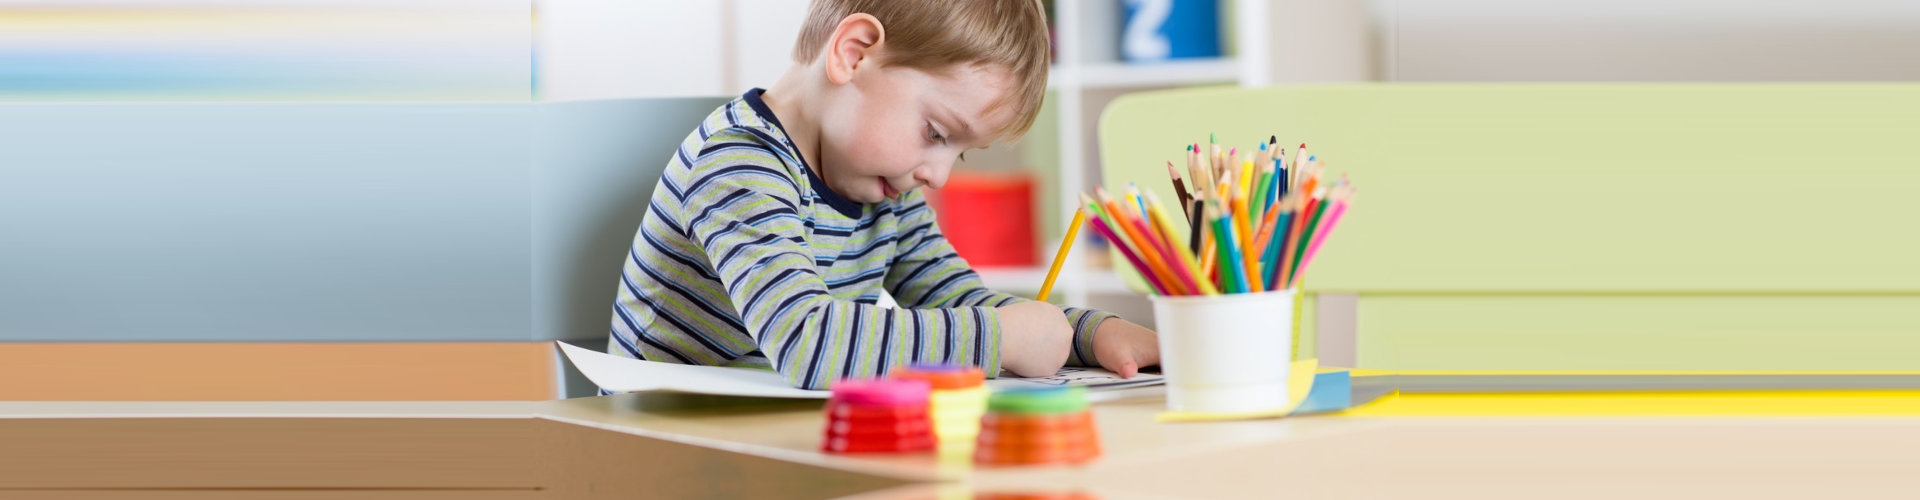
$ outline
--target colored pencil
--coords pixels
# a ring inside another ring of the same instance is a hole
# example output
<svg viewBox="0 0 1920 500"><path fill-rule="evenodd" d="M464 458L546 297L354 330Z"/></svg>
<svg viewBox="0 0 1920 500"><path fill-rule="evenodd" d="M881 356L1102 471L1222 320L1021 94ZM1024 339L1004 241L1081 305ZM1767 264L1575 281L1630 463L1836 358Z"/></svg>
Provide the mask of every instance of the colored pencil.
<svg viewBox="0 0 1920 500"><path fill-rule="evenodd" d="M1239 164L1238 175L1236 182L1237 195L1244 198L1251 199L1252 190L1251 189L1254 183L1254 177L1253 162L1249 153Z"/></svg>
<svg viewBox="0 0 1920 500"><path fill-rule="evenodd" d="M1283 273L1282 283L1297 283L1299 270L1298 263L1304 255L1310 237L1321 217L1323 217L1327 207L1324 192L1315 192L1306 209L1295 217L1295 227L1299 229L1293 234L1284 250Z"/></svg>
<svg viewBox="0 0 1920 500"><path fill-rule="evenodd" d="M1300 279L1301 264L1308 248L1313 234L1318 231L1324 220L1331 204L1326 200L1321 200L1312 210L1312 218L1308 223L1299 241L1294 243L1297 247L1294 258L1288 269L1288 283L1298 283Z"/></svg>
<svg viewBox="0 0 1920 500"><path fill-rule="evenodd" d="M1228 224L1224 223L1214 205L1210 203L1206 207L1205 215L1209 231L1215 234L1216 238L1225 239ZM1220 289L1227 293L1240 293L1232 278L1232 273L1222 272L1216 276ZM1223 247L1217 247L1209 252L1214 260L1222 263L1222 267L1226 267L1229 260L1227 254L1228 250Z"/></svg>
<svg viewBox="0 0 1920 500"><path fill-rule="evenodd" d="M1197 287L1199 292L1203 294L1218 294L1219 292L1210 280L1201 274L1196 257L1186 246L1174 245L1173 251L1180 259L1178 265ZM1165 214L1160 201L1153 191L1147 191L1146 195L1151 216L1159 230L1165 234L1170 242L1176 239L1177 235L1174 224L1170 222Z"/></svg>
<svg viewBox="0 0 1920 500"><path fill-rule="evenodd" d="M1159 295L1208 295L1298 288L1303 271L1316 257L1322 244L1344 216L1352 190L1344 176L1336 182L1323 179L1324 163L1306 153L1304 142L1290 157L1273 136L1243 153L1236 147L1220 148L1216 134L1210 134L1206 147L1197 142L1185 145L1187 171L1183 173L1171 160L1164 164L1186 224L1172 218L1155 190L1130 183L1113 193L1097 186L1093 193L1080 195L1084 208L1076 212L1039 295L1047 298L1070 250L1078 226L1089 225L1116 248Z"/></svg>
<svg viewBox="0 0 1920 500"><path fill-rule="evenodd" d="M1183 273L1184 267L1178 265L1177 256L1174 252L1175 245L1171 245L1168 241L1150 227L1149 223L1142 219L1132 219L1127 222L1133 226L1131 232L1135 233L1137 238L1146 240L1145 245L1153 249L1150 256L1144 258L1154 259L1148 265L1158 267L1167 274L1163 277L1169 285L1170 293L1176 295L1191 295L1200 293L1200 287L1193 282L1194 278Z"/></svg>
<svg viewBox="0 0 1920 500"><path fill-rule="evenodd" d="M1314 234L1299 267L1304 270L1312 261L1322 244L1337 225L1348 207L1351 190L1350 189L1344 194L1336 194L1333 204L1320 228Z"/></svg>
<svg viewBox="0 0 1920 500"><path fill-rule="evenodd" d="M1249 214L1247 197L1245 189L1234 189L1230 209L1230 218L1232 222L1237 236L1235 240L1236 246L1235 250L1243 256L1253 256L1251 222L1248 218ZM1248 279L1241 281L1247 291L1261 291L1261 282L1251 270L1247 270ZM1243 266L1255 265L1255 261L1249 257L1237 263Z"/></svg>
<svg viewBox="0 0 1920 500"><path fill-rule="evenodd" d="M1263 248L1262 256L1264 277L1269 283L1275 283L1274 288L1290 288L1280 278L1282 250L1286 243L1286 234L1282 228L1289 227L1295 214L1293 209L1290 205L1277 208L1276 226L1267 243Z"/></svg>
<svg viewBox="0 0 1920 500"><path fill-rule="evenodd" d="M1202 217L1200 216L1203 202L1196 198L1188 210L1189 213L1195 215L1189 219L1189 241L1191 251L1196 253L1200 252L1202 238L1201 223Z"/></svg>
<svg viewBox="0 0 1920 500"><path fill-rule="evenodd" d="M1227 168L1227 163L1226 154L1217 149L1215 151L1215 159L1213 163L1213 170L1208 174L1211 176L1217 178L1220 176L1221 172Z"/></svg>
<svg viewBox="0 0 1920 500"><path fill-rule="evenodd" d="M1300 186L1300 191L1308 193L1316 193L1316 190L1319 186L1319 179L1321 171L1321 166L1316 157L1309 156L1302 173L1303 180Z"/></svg>
<svg viewBox="0 0 1920 500"><path fill-rule="evenodd" d="M1294 260L1295 244L1300 238L1306 222L1310 217L1313 201L1310 195L1296 196L1296 204L1294 215L1286 229L1278 265L1280 271L1277 283L1291 283L1290 264Z"/></svg>
<svg viewBox="0 0 1920 500"><path fill-rule="evenodd" d="M1240 293L1246 293L1250 291L1248 277L1245 273L1245 269L1234 227L1229 218L1223 214L1218 218L1214 219L1215 230L1219 232L1221 261L1221 272L1224 278L1231 281L1233 289Z"/></svg>
<svg viewBox="0 0 1920 500"><path fill-rule="evenodd" d="M1089 226L1098 234L1109 241L1114 243L1114 245L1133 266L1137 270L1142 270L1141 274L1158 293L1167 294L1165 286L1158 282L1158 278L1145 271L1149 267L1125 245L1121 243L1123 241L1101 220L1096 218L1090 221Z"/></svg>
<svg viewBox="0 0 1920 500"><path fill-rule="evenodd" d="M1168 174L1174 187L1177 198L1181 203L1184 214L1189 197L1186 186L1178 172L1170 160L1167 164Z"/></svg>
<svg viewBox="0 0 1920 500"><path fill-rule="evenodd" d="M1272 176L1269 180L1267 188L1267 195L1263 201L1262 213L1271 210L1273 206L1283 194L1282 189L1285 170L1282 165L1284 160L1284 150L1276 148L1273 152L1273 158L1269 161L1267 166Z"/></svg>
<svg viewBox="0 0 1920 500"><path fill-rule="evenodd" d="M1209 229L1201 250L1198 255L1201 259L1202 273L1208 279L1213 280L1220 285L1221 290L1228 288L1220 280L1218 256L1216 252L1217 248L1217 236ZM1203 207L1212 208L1212 204L1203 204ZM1209 219L1206 223L1210 228L1212 223Z"/></svg>
<svg viewBox="0 0 1920 500"><path fill-rule="evenodd" d="M1057 251L1049 271L1035 299L1042 301L1046 301L1082 225L1086 218L1086 210L1076 210L1073 218L1066 230L1065 238L1061 243Z"/></svg>
<svg viewBox="0 0 1920 500"><path fill-rule="evenodd" d="M1256 160L1258 165L1262 165L1272 162L1274 151L1271 141L1268 143L1263 143L1259 145L1260 151L1260 155Z"/></svg>
<svg viewBox="0 0 1920 500"><path fill-rule="evenodd" d="M1184 247L1176 242L1175 234L1158 219L1164 218L1164 214L1159 214L1158 202L1147 204L1147 212L1143 218L1135 221L1139 231L1145 234L1152 240L1160 256L1164 258L1163 265L1172 271L1172 276L1177 279L1181 289L1179 294L1188 295L1196 295L1204 293L1199 280L1186 261L1180 257Z"/></svg>
<svg viewBox="0 0 1920 500"><path fill-rule="evenodd" d="M1136 226L1137 219L1102 189L1096 188L1096 198L1115 219L1110 220L1109 228L1117 227L1115 233L1134 243L1134 249L1148 266L1147 270L1158 278L1165 286L1163 294L1178 295L1180 287L1172 272L1164 266L1165 260L1160 258L1153 242L1149 235L1141 234Z"/></svg>
<svg viewBox="0 0 1920 500"><path fill-rule="evenodd" d="M1129 181L1125 197L1129 205L1129 209L1137 209L1136 213L1141 218L1145 218L1147 213L1145 202L1139 194L1139 188L1133 183Z"/></svg>
<svg viewBox="0 0 1920 500"><path fill-rule="evenodd" d="M1196 200L1202 197L1202 193L1207 192L1208 178L1203 172L1200 163L1200 156L1199 145L1194 143L1194 150L1190 155L1189 162L1188 175L1187 179L1192 184L1191 189L1190 198ZM1196 212L1193 217L1199 217L1202 215Z"/></svg>
<svg viewBox="0 0 1920 500"><path fill-rule="evenodd" d="M1256 243L1253 248L1259 249L1256 254L1260 261L1261 276L1269 289L1273 289L1276 282L1274 276L1271 271L1275 266L1274 262L1278 257L1269 257L1275 247L1273 241L1278 235L1280 227L1284 227L1280 219L1291 214L1291 198L1283 198L1280 203L1267 212L1261 222L1256 225Z"/></svg>
<svg viewBox="0 0 1920 500"><path fill-rule="evenodd" d="M1287 157L1284 150L1278 153L1274 164L1276 170L1275 185L1276 194L1274 198L1276 202L1290 193L1289 173L1290 171L1287 167Z"/></svg>
<svg viewBox="0 0 1920 500"><path fill-rule="evenodd" d="M1211 229L1212 221L1206 215L1215 205L1210 201L1214 197L1210 195L1196 202L1201 206L1201 210L1197 213L1201 214L1201 227L1205 229L1202 233L1200 251L1196 254L1201 260L1202 274L1218 283L1218 272L1216 248L1216 236ZM1228 287L1222 286L1223 292Z"/></svg>
<svg viewBox="0 0 1920 500"><path fill-rule="evenodd" d="M1267 165L1271 163L1272 151L1267 144L1261 143L1260 152L1253 160L1253 167L1252 184L1249 189L1251 194L1249 199L1250 207L1257 210L1249 217L1258 221L1260 213L1261 203L1263 195L1260 191L1261 181L1265 179L1263 175L1267 170Z"/></svg>
<svg viewBox="0 0 1920 500"><path fill-rule="evenodd" d="M1301 143L1299 147L1295 152L1291 166L1291 170L1294 177L1289 179L1290 187L1290 191L1299 191L1299 182L1300 170L1303 165L1302 162L1308 157L1307 152L1307 144Z"/></svg>
<svg viewBox="0 0 1920 500"><path fill-rule="evenodd" d="M1081 203L1086 206L1091 210L1093 215L1100 219L1113 220L1114 216L1106 211L1105 207L1093 201L1091 197L1083 193L1081 196ZM1126 243L1124 242L1114 242L1117 244Z"/></svg>
<svg viewBox="0 0 1920 500"><path fill-rule="evenodd" d="M1232 172L1237 172L1238 168L1238 163L1239 153L1237 147L1231 147L1219 165L1223 172L1228 172L1228 177L1232 177Z"/></svg>
<svg viewBox="0 0 1920 500"><path fill-rule="evenodd" d="M1210 149L1208 152L1208 177L1211 178L1218 175L1221 151L1217 142L1217 135L1210 133L1209 138Z"/></svg>
<svg viewBox="0 0 1920 500"><path fill-rule="evenodd" d="M1253 190L1254 195L1249 199L1250 211L1249 218L1255 221L1263 220L1270 203L1267 202L1270 193L1273 171L1270 163L1262 163L1257 168Z"/></svg>

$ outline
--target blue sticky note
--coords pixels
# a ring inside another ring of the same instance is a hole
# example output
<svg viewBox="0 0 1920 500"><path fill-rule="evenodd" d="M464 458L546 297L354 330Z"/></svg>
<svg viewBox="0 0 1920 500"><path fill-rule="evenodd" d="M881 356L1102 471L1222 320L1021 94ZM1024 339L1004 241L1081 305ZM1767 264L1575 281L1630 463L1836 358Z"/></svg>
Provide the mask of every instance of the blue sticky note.
<svg viewBox="0 0 1920 500"><path fill-rule="evenodd" d="M1352 395L1351 374L1347 371L1316 373L1312 387L1307 397L1290 415L1300 415L1340 411L1350 408L1352 404Z"/></svg>

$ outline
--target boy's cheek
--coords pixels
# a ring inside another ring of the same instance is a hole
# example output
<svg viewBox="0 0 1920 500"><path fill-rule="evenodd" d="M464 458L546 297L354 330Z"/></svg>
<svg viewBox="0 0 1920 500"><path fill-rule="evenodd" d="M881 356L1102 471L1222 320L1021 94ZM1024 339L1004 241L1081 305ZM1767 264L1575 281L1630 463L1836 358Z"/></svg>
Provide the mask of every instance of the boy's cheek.
<svg viewBox="0 0 1920 500"><path fill-rule="evenodd" d="M914 153L908 148L904 148L898 143L899 137L881 133L858 136L849 147L853 154L849 159L857 166L851 170L863 175L874 176L897 177L900 169L914 164Z"/></svg>

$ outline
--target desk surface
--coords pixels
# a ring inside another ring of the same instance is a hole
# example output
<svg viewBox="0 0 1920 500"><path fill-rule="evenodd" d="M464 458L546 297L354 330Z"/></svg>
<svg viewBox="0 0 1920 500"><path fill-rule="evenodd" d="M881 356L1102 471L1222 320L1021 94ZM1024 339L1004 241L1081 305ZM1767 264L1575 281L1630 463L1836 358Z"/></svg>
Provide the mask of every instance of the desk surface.
<svg viewBox="0 0 1920 500"><path fill-rule="evenodd" d="M0 402L0 441L15 442L0 454L1 489L165 488L229 493L294 488L411 488L408 497L430 498L440 488L466 488L460 498L560 498L653 493L749 498L944 498L941 488L980 491L1084 491L1102 498L1262 498L1293 494L1327 497L1539 496L1612 498L1651 493L1668 496L1806 497L1918 487L1911 450L1920 449L1920 417L1362 417L1337 415L1240 422L1161 424L1152 421L1163 400L1150 396L1097 404L1095 410L1105 456L1084 467L979 468L939 462L931 456L840 456L817 452L821 421L818 401L755 400L668 394L632 394L545 402L192 403ZM62 464L91 471L142 469L148 475L110 480L99 474L60 473ZM283 473L279 469L306 460L333 460L326 474ZM268 445L300 450L275 454L262 450ZM686 488L664 492L662 480Z"/></svg>

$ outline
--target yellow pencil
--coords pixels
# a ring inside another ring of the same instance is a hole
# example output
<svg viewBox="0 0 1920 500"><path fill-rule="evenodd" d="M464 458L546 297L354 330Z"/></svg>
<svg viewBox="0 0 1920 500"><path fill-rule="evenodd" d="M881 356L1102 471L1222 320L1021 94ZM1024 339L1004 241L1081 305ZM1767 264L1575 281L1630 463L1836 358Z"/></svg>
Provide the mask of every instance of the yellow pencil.
<svg viewBox="0 0 1920 500"><path fill-rule="evenodd" d="M1239 175L1236 186L1238 196L1245 198L1251 196L1251 187L1253 184L1253 162L1251 159L1251 153L1244 155L1248 158L1242 162L1239 171Z"/></svg>
<svg viewBox="0 0 1920 500"><path fill-rule="evenodd" d="M1077 210L1066 232L1065 238L1061 243L1048 273L1036 298L1040 301L1046 301L1068 254L1077 236L1078 231L1085 219L1085 209Z"/></svg>

